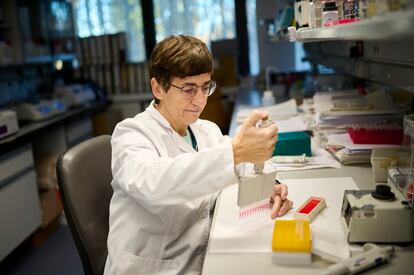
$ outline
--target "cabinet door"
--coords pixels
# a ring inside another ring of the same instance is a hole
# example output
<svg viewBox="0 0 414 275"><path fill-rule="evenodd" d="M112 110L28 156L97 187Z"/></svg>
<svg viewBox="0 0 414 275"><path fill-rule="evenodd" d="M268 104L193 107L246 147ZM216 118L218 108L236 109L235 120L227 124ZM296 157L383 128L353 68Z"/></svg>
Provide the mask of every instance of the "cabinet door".
<svg viewBox="0 0 414 275"><path fill-rule="evenodd" d="M29 171L15 178L0 188L0 261L4 258L33 232L41 225L41 215L37 188L36 183L36 173L32 170Z"/></svg>
<svg viewBox="0 0 414 275"><path fill-rule="evenodd" d="M69 147L71 147L75 145L92 137L92 122L90 118L91 117L85 117L87 118L77 120L72 122L68 125L66 127L66 140Z"/></svg>

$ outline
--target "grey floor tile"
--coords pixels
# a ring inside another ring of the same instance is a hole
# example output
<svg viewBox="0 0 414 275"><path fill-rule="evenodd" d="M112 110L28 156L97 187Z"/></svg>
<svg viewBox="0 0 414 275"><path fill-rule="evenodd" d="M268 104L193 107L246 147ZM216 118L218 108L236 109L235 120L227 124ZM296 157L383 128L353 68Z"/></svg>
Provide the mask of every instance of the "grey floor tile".
<svg viewBox="0 0 414 275"><path fill-rule="evenodd" d="M26 241L0 263L0 274L15 275L26 275L30 274L37 275L82 275L84 274L80 258L79 257L69 229L65 222L62 222L58 229L41 245L39 247L35 247L28 241Z"/></svg>

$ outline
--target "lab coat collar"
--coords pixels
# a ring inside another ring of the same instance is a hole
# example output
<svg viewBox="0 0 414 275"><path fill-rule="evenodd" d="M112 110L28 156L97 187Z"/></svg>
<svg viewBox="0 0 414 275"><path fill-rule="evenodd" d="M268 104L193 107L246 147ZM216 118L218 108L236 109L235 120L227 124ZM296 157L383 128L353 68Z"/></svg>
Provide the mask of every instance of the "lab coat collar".
<svg viewBox="0 0 414 275"><path fill-rule="evenodd" d="M154 106L155 102L153 101L152 101L146 110L150 115L151 116L164 128L171 134L176 131L171 127L170 123L161 115L161 114Z"/></svg>
<svg viewBox="0 0 414 275"><path fill-rule="evenodd" d="M146 110L157 122L159 122L162 127L165 128L172 138L175 144L184 152L195 152L194 148L188 143L174 130L170 124L154 106L154 101L152 101ZM204 130L199 120L189 126L192 130L194 135L197 142L198 148L199 150L205 148L205 140L203 137L207 134Z"/></svg>

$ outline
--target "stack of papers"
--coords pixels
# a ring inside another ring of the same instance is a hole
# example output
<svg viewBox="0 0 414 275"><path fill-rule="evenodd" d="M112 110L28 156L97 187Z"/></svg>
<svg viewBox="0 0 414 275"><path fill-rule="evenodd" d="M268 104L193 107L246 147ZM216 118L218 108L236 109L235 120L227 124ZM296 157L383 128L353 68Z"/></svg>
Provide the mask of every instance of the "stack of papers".
<svg viewBox="0 0 414 275"><path fill-rule="evenodd" d="M299 115L295 99L292 99L285 102L278 104L270 106L258 107L253 108L249 106L240 106L240 109L237 114L237 122L238 126L236 132L238 132L243 122L254 110L265 111L269 113L269 119L274 122L278 129L278 133L307 131L309 127L305 123L302 117Z"/></svg>
<svg viewBox="0 0 414 275"><path fill-rule="evenodd" d="M308 128L301 117L297 115L286 119L280 120L276 120L272 119L272 120L277 127L278 129L278 133L295 132L297 132L306 131ZM236 130L236 134L240 129L242 125L242 124L239 124Z"/></svg>
<svg viewBox="0 0 414 275"><path fill-rule="evenodd" d="M339 161L344 164L349 164L370 163L372 149L377 148L399 148L401 145L377 144L353 144L353 143L348 133L338 134L329 135L326 147L330 152L334 154Z"/></svg>
<svg viewBox="0 0 414 275"><path fill-rule="evenodd" d="M358 92L354 90L344 90L342 91L335 91L319 92L314 95L313 99L315 112L320 112L329 110L333 107L333 103L332 102L334 97L345 97L345 96L349 98L353 97L358 96Z"/></svg>
<svg viewBox="0 0 414 275"><path fill-rule="evenodd" d="M237 114L237 123L240 124L255 110L263 111L267 111L269 114L269 119L273 121L284 120L294 116L298 115L297 106L295 99L291 99L287 101L279 104L269 106L257 107L254 108L245 106L241 106Z"/></svg>
<svg viewBox="0 0 414 275"><path fill-rule="evenodd" d="M389 145L380 145L372 146L369 144L353 144L347 131L350 128L356 126L379 125L393 123L401 123L405 109L394 103L386 92L382 90L378 90L365 96L359 94L355 91L343 91L328 93L317 93L314 98L315 119L312 127L316 142L327 149L334 154L336 158L344 164L369 163L372 149L380 147L389 147Z"/></svg>
<svg viewBox="0 0 414 275"><path fill-rule="evenodd" d="M394 104L386 93L382 91L375 92L365 96L358 95L355 91L338 91L340 92L322 93L315 94L314 99L315 118L314 125L317 129L328 129L333 128L346 130L346 128L356 124L374 123L402 121L402 117L405 110L400 108Z"/></svg>
<svg viewBox="0 0 414 275"><path fill-rule="evenodd" d="M317 113L315 117L315 125L323 128L336 127L341 126L346 128L352 125L358 124L373 123L378 123L390 121L400 120L403 113L401 109L384 109L382 110L365 110L343 111L328 111Z"/></svg>

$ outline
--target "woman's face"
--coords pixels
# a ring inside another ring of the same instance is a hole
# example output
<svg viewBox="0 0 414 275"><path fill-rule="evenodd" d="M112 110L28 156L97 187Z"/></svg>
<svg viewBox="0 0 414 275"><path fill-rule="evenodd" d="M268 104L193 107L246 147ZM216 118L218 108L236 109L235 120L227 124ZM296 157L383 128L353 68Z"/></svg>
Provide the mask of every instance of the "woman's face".
<svg viewBox="0 0 414 275"><path fill-rule="evenodd" d="M202 91L201 85L202 86L208 85L211 80L211 73L206 73L198 75L182 78L174 77L170 83L170 87L166 93L159 85L160 92L156 96L160 101L158 109L161 113L169 122L175 130L180 130L197 121L207 102L207 96ZM197 91L194 96L190 93L185 93L190 89L191 91L191 86L198 86ZM182 92L180 87L185 87Z"/></svg>

